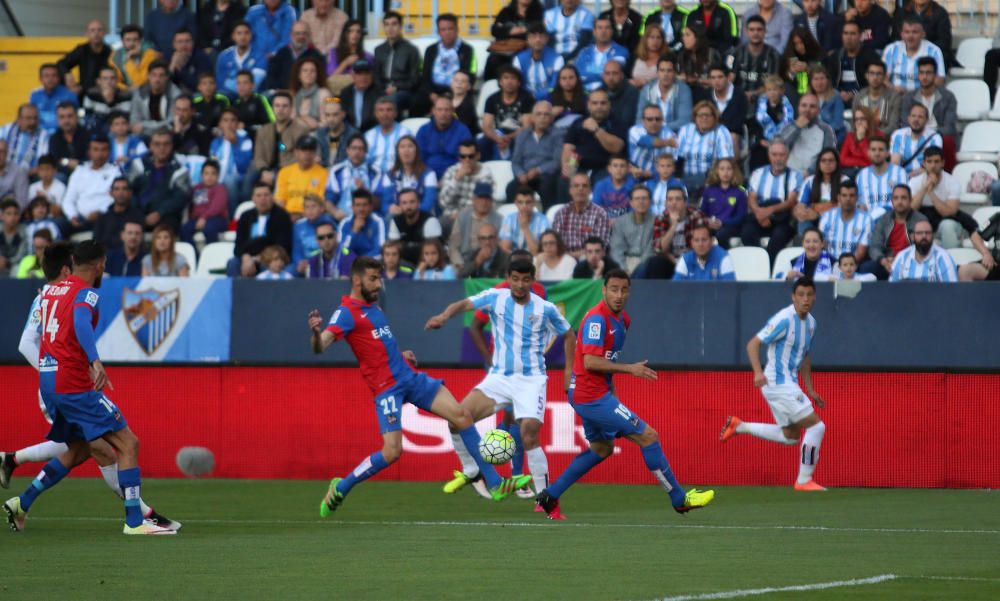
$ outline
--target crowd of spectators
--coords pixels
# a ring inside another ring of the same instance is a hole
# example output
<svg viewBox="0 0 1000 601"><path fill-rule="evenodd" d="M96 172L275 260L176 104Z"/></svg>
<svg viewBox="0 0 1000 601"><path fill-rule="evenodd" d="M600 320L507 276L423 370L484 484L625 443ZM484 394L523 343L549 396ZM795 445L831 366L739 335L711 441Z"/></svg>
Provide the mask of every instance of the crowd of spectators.
<svg viewBox="0 0 1000 601"><path fill-rule="evenodd" d="M194 269L174 249L174 242L211 243L235 229L235 251L226 269L230 276L273 279L342 277L357 256L382 256L387 278L440 279L501 276L513 250L531 252L541 279L595 278L620 266L638 278L733 279L731 244L765 247L772 262L789 243L803 246L803 253L782 276L944 280L1000 278L1000 272L973 219L960 210L954 176L957 98L943 86L949 69L956 65L948 13L933 0L907 0L889 13L874 0L831 3L803 0L795 11L779 0L759 0L741 15L719 0L702 0L689 7L665 0L643 17L623 0L596 16L578 0L513 0L497 15L486 65L461 35L462 17L439 14L435 40L422 54L404 35L404 16L385 11L380 27L381 43L366 51L364 26L327 0L316 0L300 15L286 0L266 0L247 9L240 0L209 0L195 12L173 0L161 0L142 23L121 28L119 48L108 46L102 22L86 25L86 40L60 60L39 68L39 86L0 131L0 274L26 278L38 273L38 253L53 239L89 233L109 246L108 274L188 276ZM982 253L982 262L958 271L943 251L968 241ZM504 187L486 162L507 161L514 178ZM988 54L987 81L996 87L998 49ZM476 103L480 72L497 90ZM428 118L412 130L405 118Z"/></svg>

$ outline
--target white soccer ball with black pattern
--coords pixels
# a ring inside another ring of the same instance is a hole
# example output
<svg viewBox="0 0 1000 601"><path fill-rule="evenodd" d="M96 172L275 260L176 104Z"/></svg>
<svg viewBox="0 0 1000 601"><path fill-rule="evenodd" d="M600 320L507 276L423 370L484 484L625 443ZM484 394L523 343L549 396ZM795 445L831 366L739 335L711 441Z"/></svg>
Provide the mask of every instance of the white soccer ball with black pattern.
<svg viewBox="0 0 1000 601"><path fill-rule="evenodd" d="M498 429L494 429L485 433L481 439L479 450L482 457L486 462L495 465L500 465L508 463L512 458L516 449L515 441L509 432Z"/></svg>

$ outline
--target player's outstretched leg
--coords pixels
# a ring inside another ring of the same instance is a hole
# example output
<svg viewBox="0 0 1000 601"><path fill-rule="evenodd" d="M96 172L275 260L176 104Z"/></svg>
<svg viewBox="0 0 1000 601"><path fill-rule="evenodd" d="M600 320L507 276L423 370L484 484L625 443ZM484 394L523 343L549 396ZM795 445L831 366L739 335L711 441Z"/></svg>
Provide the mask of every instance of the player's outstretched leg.
<svg viewBox="0 0 1000 601"><path fill-rule="evenodd" d="M4 505L4 509L10 529L14 532L23 530L28 512L35 501L43 492L54 486L60 481L75 467L87 459L89 455L87 443L83 441L77 441L70 444L66 452L60 456L49 461L38 475L20 496L9 499Z"/></svg>
<svg viewBox="0 0 1000 601"><path fill-rule="evenodd" d="M10 479L15 469L25 463L40 462L47 462L65 453L68 448L66 444L50 441L46 441L14 452L0 452L0 488L9 489Z"/></svg>
<svg viewBox="0 0 1000 601"><path fill-rule="evenodd" d="M458 456L462 466L462 471L455 471L453 479L445 483L443 491L448 494L456 493L467 485L472 485L476 492L485 498L492 500L492 496L483 482L483 477L475 458L466 446L455 425L451 424L449 426L454 450ZM472 389L459 406L470 413L474 422L483 419L496 413L496 402L478 389ZM472 449L478 454L478 449Z"/></svg>
<svg viewBox="0 0 1000 601"><path fill-rule="evenodd" d="M511 460L511 467L512 475L521 475L524 473L525 451L520 426L516 420L514 420L512 411L508 408L504 413L504 418L497 426L496 428L510 433L515 443L515 452Z"/></svg>
<svg viewBox="0 0 1000 601"><path fill-rule="evenodd" d="M495 468L484 460L479 452L480 436L475 427L475 422L469 410L458 404L454 397L445 386L440 386L431 407L431 412L445 419L457 432L468 453L472 456L485 480L492 496L495 501L501 501L516 490L530 483L532 477L525 475L504 479L500 477Z"/></svg>
<svg viewBox="0 0 1000 601"><path fill-rule="evenodd" d="M327 493L320 506L320 516L325 518L332 514L343 502L346 496L354 486L368 479L398 460L402 452L402 433L400 429L383 433L384 446L382 450L377 451L364 459L353 471L343 478L334 478L331 482Z"/></svg>
<svg viewBox="0 0 1000 601"><path fill-rule="evenodd" d="M117 456L110 444L102 439L98 439L90 442L91 456L98 465L103 479L107 485L119 498L124 500L124 493L119 481L119 466L117 462ZM152 522L156 525L176 531L181 529L182 524L156 512L153 508L149 506L140 497L139 502L140 510L145 520Z"/></svg>
<svg viewBox="0 0 1000 601"><path fill-rule="evenodd" d="M590 441L590 448L577 455L557 480L542 490L536 497L536 502L545 512L549 519L558 520L565 519L559 507L559 499L566 490L597 465L612 454L614 449L614 440L609 440Z"/></svg>
<svg viewBox="0 0 1000 601"><path fill-rule="evenodd" d="M111 447L117 455L118 461L118 480L125 506L125 524L122 532L127 535L172 535L177 533L169 528L163 527L144 517L141 507L141 474L138 462L139 441L135 434L126 426L120 430L107 433L102 437Z"/></svg>
<svg viewBox="0 0 1000 601"><path fill-rule="evenodd" d="M647 425L641 433L628 435L627 438L640 446L645 464L670 497L674 509L679 513L683 513L706 506L713 500L715 492L711 490L701 491L694 489L685 492L677 480L671 469L659 442L658 435L654 429Z"/></svg>
<svg viewBox="0 0 1000 601"><path fill-rule="evenodd" d="M820 448L825 432L825 424L813 413L814 421L807 418L811 423L807 425L799 423L805 429L800 449L800 467L798 477L794 489L798 491L826 491L825 487L818 484L812 479L813 474L819 459Z"/></svg>
<svg viewBox="0 0 1000 601"><path fill-rule="evenodd" d="M761 439L791 446L798 443L798 437L792 438L787 437L783 428L775 424L746 422L735 416L729 416L724 426L720 435L720 441L725 442L739 434L747 434Z"/></svg>

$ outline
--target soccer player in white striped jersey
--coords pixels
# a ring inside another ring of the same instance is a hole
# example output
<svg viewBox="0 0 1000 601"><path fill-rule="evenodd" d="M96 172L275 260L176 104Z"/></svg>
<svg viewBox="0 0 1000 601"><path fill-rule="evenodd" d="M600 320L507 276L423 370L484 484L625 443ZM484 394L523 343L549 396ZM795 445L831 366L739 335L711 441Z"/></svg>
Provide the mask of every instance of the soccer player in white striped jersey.
<svg viewBox="0 0 1000 601"><path fill-rule="evenodd" d="M889 162L889 142L884 136L876 135L869 138L868 156L872 164L860 170L855 179L858 185L858 205L860 209L867 212L873 221L878 219L881 215L892 210L891 198L894 187L900 184L907 184L909 180L905 170L898 165Z"/></svg>
<svg viewBox="0 0 1000 601"><path fill-rule="evenodd" d="M486 376L460 403L471 412L475 422L494 415L500 407L513 411L514 419L519 423L526 459L538 492L548 486L548 462L540 443L539 433L544 420L547 376L544 353L552 337L563 336L566 360L563 387L568 390L572 373L572 360L575 350L575 341L570 324L559 312L555 305L531 292L535 276L535 266L528 260L515 260L509 265L507 280L510 288L492 288L451 304L441 313L429 319L424 329L439 329L454 315L479 309L489 315L494 336L494 347L492 364ZM455 471L453 479L444 485L444 493L454 493L479 478L479 469L456 433L452 432L454 446L462 464L462 471Z"/></svg>
<svg viewBox="0 0 1000 601"><path fill-rule="evenodd" d="M725 442L739 434L748 434L766 440L791 446L798 444L801 435L799 474L794 489L798 491L822 491L827 490L812 479L819 457L819 451L826 427L813 409L812 400L822 409L826 403L813 387L810 355L816 331L816 319L809 313L816 300L816 286L809 278L801 278L795 282L792 293L792 304L775 314L747 345L747 353L753 369L755 387L760 387L777 424L744 422L734 415L728 418L720 436L720 441ZM767 344L767 368L761 368L760 348ZM804 393L798 384L799 371L806 388Z"/></svg>
<svg viewBox="0 0 1000 601"><path fill-rule="evenodd" d="M42 333L41 297L49 285L66 279L72 272L72 245L67 242L56 242L46 249L43 259L43 270L48 282L34 300L29 311L29 316L20 339L18 349L34 369L38 369ZM47 462L65 453L69 449L65 443L46 441L12 452L0 452L0 487L9 489L10 479L16 468L26 463ZM117 456L111 445L99 438L90 442L91 455L97 464L106 483L121 499L125 497L119 484ZM157 513L140 499L140 508L145 520L150 520L157 526L176 531L183 525ZM39 403L44 418L50 425L53 421L47 410L39 392Z"/></svg>
<svg viewBox="0 0 1000 601"><path fill-rule="evenodd" d="M819 228L827 242L827 249L831 256L838 257L845 253L852 253L860 264L867 256L867 251L870 241L873 223L869 215L857 210L857 185L852 179L840 183L836 206L822 215L819 222Z"/></svg>

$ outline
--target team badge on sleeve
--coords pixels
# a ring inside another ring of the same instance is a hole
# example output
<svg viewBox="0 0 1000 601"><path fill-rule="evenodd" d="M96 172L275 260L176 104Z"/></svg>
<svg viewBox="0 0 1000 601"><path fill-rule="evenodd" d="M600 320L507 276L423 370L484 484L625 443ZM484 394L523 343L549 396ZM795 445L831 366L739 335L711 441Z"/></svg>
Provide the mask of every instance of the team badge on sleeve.
<svg viewBox="0 0 1000 601"><path fill-rule="evenodd" d="M601 342L602 334L602 329L600 323L590 323L588 327L587 336L588 341Z"/></svg>
<svg viewBox="0 0 1000 601"><path fill-rule="evenodd" d="M99 298L96 292L92 291L88 291L84 300L84 302L92 307L96 307Z"/></svg>

